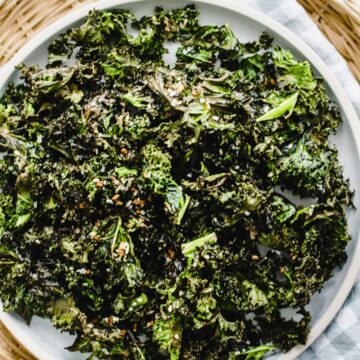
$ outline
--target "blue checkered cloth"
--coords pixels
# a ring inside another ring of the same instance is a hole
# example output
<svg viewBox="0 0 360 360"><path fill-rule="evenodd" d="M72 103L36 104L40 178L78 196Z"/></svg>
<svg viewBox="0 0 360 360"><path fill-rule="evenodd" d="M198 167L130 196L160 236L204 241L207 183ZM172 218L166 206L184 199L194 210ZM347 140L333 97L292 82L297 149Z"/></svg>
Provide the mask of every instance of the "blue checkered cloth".
<svg viewBox="0 0 360 360"><path fill-rule="evenodd" d="M360 87L348 68L346 62L316 26L303 8L294 0L239 0L244 3L266 14L284 25L295 33L311 46L330 68L336 76L347 93L360 117ZM346 302L336 317L325 331L304 354L299 357L299 360L360 360L360 277L359 277Z"/></svg>

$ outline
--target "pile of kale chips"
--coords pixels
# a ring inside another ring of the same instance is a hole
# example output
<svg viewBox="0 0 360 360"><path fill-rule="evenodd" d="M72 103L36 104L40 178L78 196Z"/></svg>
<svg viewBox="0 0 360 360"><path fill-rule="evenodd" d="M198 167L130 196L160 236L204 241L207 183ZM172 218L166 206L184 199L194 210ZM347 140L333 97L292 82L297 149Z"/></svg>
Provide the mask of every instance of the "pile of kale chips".
<svg viewBox="0 0 360 360"><path fill-rule="evenodd" d="M336 150L327 140L342 121L337 108L329 99L322 80L315 77L308 62L298 62L290 52L271 45L273 39L264 32L256 42L240 43L228 26L200 26L195 6L169 11L157 7L153 15L137 20L129 10L92 11L83 25L57 37L50 45L47 68L19 65L23 80L19 86L9 85L0 103L0 296L6 311L16 311L29 321L33 315L48 317L59 329L78 335L70 350L86 352L103 359L260 359L269 351L276 348L286 351L296 344L305 342L309 331L310 316L305 306L331 275L333 269L346 261L345 248L349 239L344 212L352 204L348 181L344 179ZM178 42L175 65L169 67L164 60L167 42ZM313 205L306 207L296 206L282 194L313 198Z"/></svg>

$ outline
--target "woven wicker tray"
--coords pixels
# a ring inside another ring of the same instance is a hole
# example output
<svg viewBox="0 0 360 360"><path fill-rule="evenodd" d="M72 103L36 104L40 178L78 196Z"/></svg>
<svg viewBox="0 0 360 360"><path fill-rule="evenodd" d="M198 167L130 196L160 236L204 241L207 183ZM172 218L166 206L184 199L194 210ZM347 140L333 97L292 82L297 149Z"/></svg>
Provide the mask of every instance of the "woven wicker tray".
<svg viewBox="0 0 360 360"><path fill-rule="evenodd" d="M92 2L95 0L46 0L46 2L38 0L0 0L0 65L9 60L24 43L42 28L73 9L83 4ZM346 60L351 70L360 82L360 0L298 0L311 15L315 22ZM34 360L34 357L23 348L0 322L0 360Z"/></svg>

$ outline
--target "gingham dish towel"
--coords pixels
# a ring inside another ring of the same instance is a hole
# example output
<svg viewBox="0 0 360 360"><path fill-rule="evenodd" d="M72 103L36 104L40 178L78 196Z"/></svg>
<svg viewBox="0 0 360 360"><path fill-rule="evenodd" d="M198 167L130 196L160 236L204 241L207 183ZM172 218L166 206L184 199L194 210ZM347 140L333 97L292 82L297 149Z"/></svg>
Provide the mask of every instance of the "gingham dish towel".
<svg viewBox="0 0 360 360"><path fill-rule="evenodd" d="M295 33L311 46L330 68L337 78L347 93L352 102L360 118L360 87L348 68L345 61L317 27L303 8L294 0L239 0L244 3L266 14L284 25ZM304 354L300 356L298 360L360 360L360 275L346 302L336 317L325 331Z"/></svg>

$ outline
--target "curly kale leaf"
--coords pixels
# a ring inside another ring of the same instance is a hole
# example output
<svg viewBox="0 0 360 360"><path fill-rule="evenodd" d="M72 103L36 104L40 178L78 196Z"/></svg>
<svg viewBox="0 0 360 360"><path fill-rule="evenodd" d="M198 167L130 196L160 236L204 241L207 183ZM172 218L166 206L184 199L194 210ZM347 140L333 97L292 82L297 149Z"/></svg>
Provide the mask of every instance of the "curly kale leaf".
<svg viewBox="0 0 360 360"><path fill-rule="evenodd" d="M309 62L305 61L304 62L300 62L296 60L291 52L278 47L274 49L273 55L274 63L279 71L279 79L288 85L293 86L300 89L313 90L316 86L316 81L314 78L311 67Z"/></svg>
<svg viewBox="0 0 360 360"><path fill-rule="evenodd" d="M294 94L284 99L278 106L271 110L266 113L257 119L257 121L265 121L274 119L282 116L287 113L286 117L290 116L294 110L298 97L298 92L295 92Z"/></svg>
<svg viewBox="0 0 360 360"><path fill-rule="evenodd" d="M159 318L155 320L153 335L154 342L158 344L161 350L168 352L171 360L176 360L180 358L181 345L182 333L183 329L182 327L181 320L178 316L174 316L166 319Z"/></svg>
<svg viewBox="0 0 360 360"><path fill-rule="evenodd" d="M238 352L234 353L234 358L236 358L242 355L245 360L261 360L264 356L266 354L269 352L273 351L276 347L269 345L261 345L242 352Z"/></svg>
<svg viewBox="0 0 360 360"><path fill-rule="evenodd" d="M165 207L168 212L174 216L174 222L179 225L189 203L189 197L183 194L182 188L172 179L171 172L171 162L169 156L153 144L149 144L143 148L142 153L144 157L144 161L143 176L150 181L153 192L164 197L165 201Z"/></svg>

